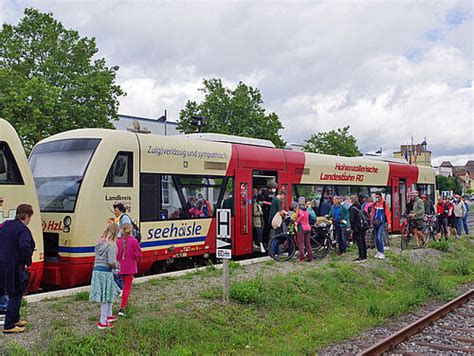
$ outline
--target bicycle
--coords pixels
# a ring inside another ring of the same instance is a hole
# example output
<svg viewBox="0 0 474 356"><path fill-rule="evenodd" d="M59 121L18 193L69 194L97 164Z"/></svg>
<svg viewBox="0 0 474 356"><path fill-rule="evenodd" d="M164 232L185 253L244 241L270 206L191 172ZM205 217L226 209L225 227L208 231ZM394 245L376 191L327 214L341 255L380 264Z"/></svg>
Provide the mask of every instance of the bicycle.
<svg viewBox="0 0 474 356"><path fill-rule="evenodd" d="M333 226L330 222L326 223L323 222L312 227L311 240L311 245L313 252L314 257L322 259L328 255L331 250L335 250L337 243L333 231Z"/></svg>
<svg viewBox="0 0 474 356"><path fill-rule="evenodd" d="M296 239L296 233L297 229L294 221L291 217L287 216L284 220L281 228L282 232L276 235L270 240L269 245L269 253L270 257L279 262L285 262L291 260L294 256L296 252L296 248L297 244Z"/></svg>
<svg viewBox="0 0 474 356"><path fill-rule="evenodd" d="M401 242L401 249L403 250L413 246L415 242L414 235L413 237L412 230L412 219L410 215L402 214L400 223L402 227Z"/></svg>
<svg viewBox="0 0 474 356"><path fill-rule="evenodd" d="M424 220L426 224L426 228L424 232L426 237L425 244L427 244L430 240L434 241L436 237L437 230L436 225L437 227L437 220L436 215L425 215Z"/></svg>

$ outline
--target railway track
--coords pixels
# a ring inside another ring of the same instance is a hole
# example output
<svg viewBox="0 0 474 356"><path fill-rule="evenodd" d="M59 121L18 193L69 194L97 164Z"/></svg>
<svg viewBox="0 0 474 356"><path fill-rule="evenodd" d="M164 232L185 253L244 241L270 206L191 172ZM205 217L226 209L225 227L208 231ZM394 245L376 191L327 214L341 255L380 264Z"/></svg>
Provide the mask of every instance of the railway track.
<svg viewBox="0 0 474 356"><path fill-rule="evenodd" d="M359 353L362 356L383 355L381 354L393 355L419 354L428 355L438 354L447 355L455 355L474 354L474 288L462 295L414 322L409 325L372 346Z"/></svg>

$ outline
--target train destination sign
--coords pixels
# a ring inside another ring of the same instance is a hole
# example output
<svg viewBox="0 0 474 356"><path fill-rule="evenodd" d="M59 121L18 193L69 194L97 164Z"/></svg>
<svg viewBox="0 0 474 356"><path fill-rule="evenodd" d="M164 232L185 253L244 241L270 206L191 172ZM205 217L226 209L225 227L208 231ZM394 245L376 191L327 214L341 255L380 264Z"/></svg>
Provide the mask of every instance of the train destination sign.
<svg viewBox="0 0 474 356"><path fill-rule="evenodd" d="M231 238L231 209L217 209L217 220L216 227L217 225L216 242L216 257L224 259L231 259L232 255L231 251L232 247Z"/></svg>

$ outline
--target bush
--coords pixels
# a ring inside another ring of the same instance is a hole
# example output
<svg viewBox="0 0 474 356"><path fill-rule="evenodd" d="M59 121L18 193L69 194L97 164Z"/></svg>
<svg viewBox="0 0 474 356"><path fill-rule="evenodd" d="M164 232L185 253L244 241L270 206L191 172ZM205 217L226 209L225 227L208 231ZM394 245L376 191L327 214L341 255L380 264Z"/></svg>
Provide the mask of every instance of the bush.
<svg viewBox="0 0 474 356"><path fill-rule="evenodd" d="M259 301L261 297L263 283L262 283L261 279L257 278L257 279L247 281L237 282L231 285L230 292L230 298L235 301L236 301L242 304L248 304L255 303Z"/></svg>
<svg viewBox="0 0 474 356"><path fill-rule="evenodd" d="M471 268L469 260L465 258L461 259L462 260L447 261L444 267L444 271L452 273L456 275L467 276L471 274Z"/></svg>

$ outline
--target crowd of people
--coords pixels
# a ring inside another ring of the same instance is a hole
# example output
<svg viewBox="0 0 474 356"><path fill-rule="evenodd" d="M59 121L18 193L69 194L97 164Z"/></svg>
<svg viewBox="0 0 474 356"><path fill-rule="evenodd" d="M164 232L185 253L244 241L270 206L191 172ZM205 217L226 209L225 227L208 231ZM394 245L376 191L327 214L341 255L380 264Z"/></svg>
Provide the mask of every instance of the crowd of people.
<svg viewBox="0 0 474 356"><path fill-rule="evenodd" d="M100 329L108 329L113 327L113 323L118 317L112 314L112 306L117 297L121 294L121 302L118 316L126 317L126 310L134 276L138 271L138 262L141 255L140 245L133 233L133 222L126 212L125 206L120 203L114 206L114 217L103 233L99 238L95 247L95 258L90 291L89 300L100 304L100 316L96 326ZM27 288L28 279L35 243L28 226L34 211L30 205L22 204L17 207L15 219L7 221L0 226L0 314L6 315L3 324L3 334L15 334L24 332L27 322L20 319L20 308L23 296Z"/></svg>
<svg viewBox="0 0 474 356"><path fill-rule="evenodd" d="M333 225L333 229L338 248L338 254L342 255L346 253L349 240L357 243L359 254L355 262L364 262L367 258L367 248L366 237L367 231L371 229L377 250L375 258L385 259L384 232L391 231L392 217L389 205L384 199L382 192L376 192L373 197L368 195L336 196L327 196L321 201L300 197L286 208L286 194L285 190L276 191L277 183L273 183L262 189L255 188L253 192L253 202L254 250L266 251L265 246L274 235L282 232L282 225L286 216L292 217L297 227L297 244L301 260L311 261L313 257L310 247L311 229L316 223L316 216L328 218ZM410 192L410 198L407 204L405 213L409 218L409 228L414 237L417 246L421 248L427 239L428 218L436 216L436 239L441 240L442 233L447 240L451 236L457 237L461 234L463 229L467 235L469 231L467 223L469 208L465 198L457 195L451 198L440 198L435 206L426 195L420 195L417 190ZM276 246L267 246L267 250L276 249Z"/></svg>
<svg viewBox="0 0 474 356"><path fill-rule="evenodd" d="M342 255L346 254L349 235L358 245L358 256L353 262L363 262L367 260L366 232L372 227L377 249L376 259L385 259L383 232L391 229L391 212L381 192L375 193L375 201L371 196L326 197L318 207L318 201L300 197L287 207L286 191L282 188L278 193L276 182L263 189L253 189L253 208L254 248L266 252L265 243L269 249L276 247L267 245L274 235L282 232L285 218L289 216L293 219L297 228L297 245L299 252L299 260L311 262L314 258L310 241L313 226L317 225L317 216L324 217L332 222L338 246L338 253ZM138 263L141 256L141 248L134 230L134 225L123 204L114 204L114 217L99 238L95 247L95 258L89 300L100 303L100 316L96 326L100 329L112 328L117 316L113 315L112 308L117 296L122 295L118 316L125 316L134 275L138 273ZM8 334L24 332L27 322L20 319L20 308L23 296L27 288L28 279L35 243L28 226L34 212L29 204L20 204L16 210L16 218L0 224L0 314L5 315L3 333ZM453 235L457 240L463 229L468 234L467 218L470 209L465 198L456 194L453 198L440 197L435 205L423 194L420 199L418 191L412 191L407 206L406 214L411 217L411 227L418 246L425 242L426 217L431 215L436 216L437 226L437 239L441 240L443 233L447 240ZM196 217L206 214L212 215L212 207L201 195L197 199L190 199L188 213Z"/></svg>

